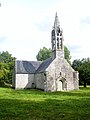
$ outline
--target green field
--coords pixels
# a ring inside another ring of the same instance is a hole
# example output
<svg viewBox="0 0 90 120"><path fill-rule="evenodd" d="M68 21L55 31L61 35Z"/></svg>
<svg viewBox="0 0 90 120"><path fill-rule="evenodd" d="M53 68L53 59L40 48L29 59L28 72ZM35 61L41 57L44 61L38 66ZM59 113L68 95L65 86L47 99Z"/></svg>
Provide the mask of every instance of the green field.
<svg viewBox="0 0 90 120"><path fill-rule="evenodd" d="M90 120L90 87L86 88L79 88L81 89L77 91L65 92L59 92L47 93L42 91L36 90L16 90L9 88L0 88L0 120Z"/></svg>

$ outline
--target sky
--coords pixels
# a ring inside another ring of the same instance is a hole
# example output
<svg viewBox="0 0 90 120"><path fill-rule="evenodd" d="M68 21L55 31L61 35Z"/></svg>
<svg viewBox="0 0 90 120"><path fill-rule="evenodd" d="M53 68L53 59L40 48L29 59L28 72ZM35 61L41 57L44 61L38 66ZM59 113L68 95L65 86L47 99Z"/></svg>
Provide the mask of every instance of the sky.
<svg viewBox="0 0 90 120"><path fill-rule="evenodd" d="M39 50L44 47L51 48L51 31L54 24L55 14L57 12L59 19L61 28L63 29L64 44L69 50L72 57L72 60L85 58L90 57L90 0L0 0L1 5L0 10L0 52L5 51L7 51L19 60L28 60L32 61L36 60L36 56Z"/></svg>

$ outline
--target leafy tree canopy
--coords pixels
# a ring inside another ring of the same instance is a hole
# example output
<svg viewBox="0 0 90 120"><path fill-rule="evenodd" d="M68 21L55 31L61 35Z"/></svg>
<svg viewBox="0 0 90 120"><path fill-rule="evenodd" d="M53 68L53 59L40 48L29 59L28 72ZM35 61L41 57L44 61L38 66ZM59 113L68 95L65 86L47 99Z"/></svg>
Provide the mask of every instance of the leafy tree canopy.
<svg viewBox="0 0 90 120"><path fill-rule="evenodd" d="M64 46L64 56L68 63L71 64L70 58L71 60L70 52L66 46Z"/></svg>
<svg viewBox="0 0 90 120"><path fill-rule="evenodd" d="M44 48L40 49L36 57L38 61L43 61L49 58L50 56L51 58L51 54L52 50L49 48L48 50L46 47L42 47ZM71 64L70 59L71 59L70 52L66 46L64 46L64 52L65 58L68 62L69 63Z"/></svg>
<svg viewBox="0 0 90 120"><path fill-rule="evenodd" d="M36 57L38 61L43 61L50 57L51 57L51 49L49 47L49 49L45 47L41 48L43 49L40 49Z"/></svg>
<svg viewBox="0 0 90 120"><path fill-rule="evenodd" d="M79 60L74 60L72 64L72 66L75 70L79 71L79 83L82 85L83 84L85 88L88 83L90 86L90 59L88 58L83 58L82 60L78 59Z"/></svg>
<svg viewBox="0 0 90 120"><path fill-rule="evenodd" d="M5 51L1 52L0 53L0 81L7 82L7 83L11 83L12 79L12 75L13 71L15 58L11 56L13 55L9 54L9 52L8 51L4 52Z"/></svg>

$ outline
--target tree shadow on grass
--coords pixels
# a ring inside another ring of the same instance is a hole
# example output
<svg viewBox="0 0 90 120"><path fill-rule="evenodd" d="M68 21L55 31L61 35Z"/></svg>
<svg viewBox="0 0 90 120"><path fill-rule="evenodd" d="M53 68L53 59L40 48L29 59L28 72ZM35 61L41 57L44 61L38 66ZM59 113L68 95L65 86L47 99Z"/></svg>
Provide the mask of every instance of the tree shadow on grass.
<svg viewBox="0 0 90 120"><path fill-rule="evenodd" d="M9 99L0 99L0 120L89 120L90 118L90 98L81 98L79 99L62 100L50 99L46 99L42 101L37 101L25 100Z"/></svg>

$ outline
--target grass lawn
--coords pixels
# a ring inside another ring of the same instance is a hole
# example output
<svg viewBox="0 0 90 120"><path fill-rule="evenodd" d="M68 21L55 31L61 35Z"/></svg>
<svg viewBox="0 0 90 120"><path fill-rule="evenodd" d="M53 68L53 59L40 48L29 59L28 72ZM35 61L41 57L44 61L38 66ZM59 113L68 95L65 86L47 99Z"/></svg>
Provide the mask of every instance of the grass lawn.
<svg viewBox="0 0 90 120"><path fill-rule="evenodd" d="M0 88L0 120L90 120L90 87L86 88L81 87L80 90L76 91L66 92L59 92L47 93L42 91L36 90L16 90L9 88Z"/></svg>

